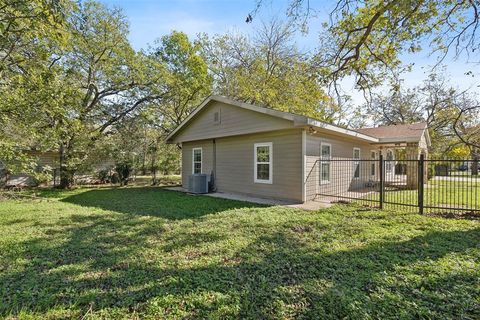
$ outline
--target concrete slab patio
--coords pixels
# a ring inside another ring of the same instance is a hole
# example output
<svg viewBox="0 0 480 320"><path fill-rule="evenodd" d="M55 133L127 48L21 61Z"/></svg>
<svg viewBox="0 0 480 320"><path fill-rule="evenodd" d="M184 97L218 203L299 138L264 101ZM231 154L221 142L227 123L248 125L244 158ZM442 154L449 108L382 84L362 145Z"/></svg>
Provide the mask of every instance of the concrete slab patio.
<svg viewBox="0 0 480 320"><path fill-rule="evenodd" d="M287 207L313 211L330 207L333 205L329 202L323 201L310 201L303 203L296 203L285 201L273 199L254 197L246 195L234 193L218 192L203 194L201 195L206 196L224 199L242 201L260 204L266 205L277 206L283 206ZM185 188L181 187L167 187L166 190L189 193Z"/></svg>

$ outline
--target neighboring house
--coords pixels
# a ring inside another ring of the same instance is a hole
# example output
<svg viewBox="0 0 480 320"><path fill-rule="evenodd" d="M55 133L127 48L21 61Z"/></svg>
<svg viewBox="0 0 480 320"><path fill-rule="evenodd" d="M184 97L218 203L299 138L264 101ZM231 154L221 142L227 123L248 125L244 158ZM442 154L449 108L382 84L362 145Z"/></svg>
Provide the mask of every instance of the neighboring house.
<svg viewBox="0 0 480 320"><path fill-rule="evenodd" d="M48 172L52 175L52 179L46 182L42 183L42 185L46 185L53 186L59 183L59 179L60 155L58 151L41 151L32 149L24 151L31 158L35 159L37 172L41 172L43 171ZM13 186L36 186L38 183L33 177L25 173L9 174L5 177L2 177L2 166L0 160L0 185ZM89 173L87 174L80 173L76 175L76 179L83 182L89 182L92 176L91 173L109 169L114 168L114 162L111 160L98 160L93 164Z"/></svg>
<svg viewBox="0 0 480 320"><path fill-rule="evenodd" d="M182 186L186 188L190 174L204 173L212 176L215 189L220 192L240 193L254 196L304 202L314 199L318 191L318 186L336 187L345 185L345 190L361 186L361 175L368 175L367 179L374 178L379 172L374 166L368 170L359 170L361 159L378 159L380 153L392 163L389 171L394 171L395 159L395 149L404 148L409 158L418 158L421 153L427 154L430 142L425 123L356 130L342 128L307 117L244 103L220 96L210 96L167 137L167 142L180 145L182 149ZM332 159L353 159L355 166L349 166L340 170L333 167Z"/></svg>
<svg viewBox="0 0 480 320"><path fill-rule="evenodd" d="M52 151L40 151L31 149L31 150L24 151L28 156L36 160L36 169L38 172L47 171L54 173L54 171L58 166L59 160L59 156L58 152ZM5 177L0 177L2 184L5 184L7 186L33 186L37 184L37 181L27 174L21 173L16 174L9 174ZM0 170L1 168L1 160L0 162ZM6 182L2 180L6 178ZM47 184L53 184L53 180L52 182Z"/></svg>

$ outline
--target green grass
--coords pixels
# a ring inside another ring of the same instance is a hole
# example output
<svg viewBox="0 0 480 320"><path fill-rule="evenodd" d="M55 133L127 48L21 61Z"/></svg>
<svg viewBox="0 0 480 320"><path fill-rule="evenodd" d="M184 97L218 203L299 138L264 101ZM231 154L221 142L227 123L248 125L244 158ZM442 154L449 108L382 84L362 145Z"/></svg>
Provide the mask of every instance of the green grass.
<svg viewBox="0 0 480 320"><path fill-rule="evenodd" d="M480 210L480 183L475 180L464 181L430 180L426 185L424 191L424 204L427 206L437 207L441 208L445 207L466 208ZM385 201L393 203L403 203L417 205L418 201L418 190L401 190L390 187L386 187L385 196ZM363 198L370 199L379 200L379 193L369 194ZM438 209L428 209L428 211L434 212ZM407 207L406 210L413 210Z"/></svg>
<svg viewBox="0 0 480 320"><path fill-rule="evenodd" d="M420 216L415 214L368 210L351 206L336 206L327 210L312 212L280 207L268 207L201 196L191 196L156 188L137 188L78 189L71 191L42 191L43 200L3 201L0 205L0 317L26 319L95 319L128 318L154 319L205 318L215 319L236 318L272 319L285 318L338 319L435 318L480 319L480 224L474 220L459 220Z"/></svg>
<svg viewBox="0 0 480 320"><path fill-rule="evenodd" d="M179 175L157 175L156 181L157 180L157 185L180 185L181 183L181 176ZM150 175L136 175L134 181L131 182L132 185L143 186L148 186L152 185L152 176Z"/></svg>

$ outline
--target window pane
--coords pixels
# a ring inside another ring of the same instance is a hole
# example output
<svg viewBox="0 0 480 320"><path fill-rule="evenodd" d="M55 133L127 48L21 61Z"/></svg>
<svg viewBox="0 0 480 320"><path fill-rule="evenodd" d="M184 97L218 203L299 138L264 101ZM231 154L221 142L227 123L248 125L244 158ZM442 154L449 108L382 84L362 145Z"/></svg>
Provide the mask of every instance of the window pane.
<svg viewBox="0 0 480 320"><path fill-rule="evenodd" d="M257 147L257 162L269 162L270 157L269 156L270 151L268 146L260 146L262 147Z"/></svg>
<svg viewBox="0 0 480 320"><path fill-rule="evenodd" d="M375 175L375 165L373 162L371 165L371 174L372 176Z"/></svg>
<svg viewBox="0 0 480 320"><path fill-rule="evenodd" d="M330 163L322 163L321 168L321 180L324 181L329 181L330 179Z"/></svg>
<svg viewBox="0 0 480 320"><path fill-rule="evenodd" d="M354 149L354 159L360 159L360 150L356 149Z"/></svg>
<svg viewBox="0 0 480 320"><path fill-rule="evenodd" d="M324 157L330 157L331 154L330 150L330 146L328 145L322 145L321 148L321 156Z"/></svg>
<svg viewBox="0 0 480 320"><path fill-rule="evenodd" d="M387 160L393 160L393 152L390 150L388 150L387 153Z"/></svg>
<svg viewBox="0 0 480 320"><path fill-rule="evenodd" d="M355 168L354 177L357 178L360 176L360 166L357 162L357 164L355 164Z"/></svg>
<svg viewBox="0 0 480 320"><path fill-rule="evenodd" d="M194 150L194 161L196 162L198 161L199 163L202 159L201 158L201 150Z"/></svg>
<svg viewBox="0 0 480 320"><path fill-rule="evenodd" d="M270 165L268 164L257 164L257 179L262 180L269 180L269 171Z"/></svg>
<svg viewBox="0 0 480 320"><path fill-rule="evenodd" d="M201 172L201 162L195 162L194 165L194 174L200 174Z"/></svg>

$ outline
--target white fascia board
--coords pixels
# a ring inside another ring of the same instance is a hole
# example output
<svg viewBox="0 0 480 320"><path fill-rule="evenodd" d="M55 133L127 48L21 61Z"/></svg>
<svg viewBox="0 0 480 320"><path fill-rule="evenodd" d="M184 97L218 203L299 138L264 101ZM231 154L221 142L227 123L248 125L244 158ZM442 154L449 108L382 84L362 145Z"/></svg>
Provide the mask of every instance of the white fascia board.
<svg viewBox="0 0 480 320"><path fill-rule="evenodd" d="M425 128L423 134L425 135L427 142L427 146L430 147L431 147L431 141L429 133L428 128Z"/></svg>
<svg viewBox="0 0 480 320"><path fill-rule="evenodd" d="M398 137L400 138L380 138L379 141L380 144L385 143L399 143L420 142L420 139L413 137L404 138Z"/></svg>
<svg viewBox="0 0 480 320"><path fill-rule="evenodd" d="M176 135L176 134L185 124L189 122L191 118L192 118L201 110L212 100L213 96L209 96L189 115L187 117L180 125L179 124L175 130L174 130L167 136L166 141L168 143L172 143L171 141L172 137Z"/></svg>
<svg viewBox="0 0 480 320"><path fill-rule="evenodd" d="M369 136L355 131L335 126L330 124L324 123L314 119L308 118L307 123L308 125L328 130L333 132L338 133L349 136L364 140L371 142L378 143L380 139L373 137Z"/></svg>

